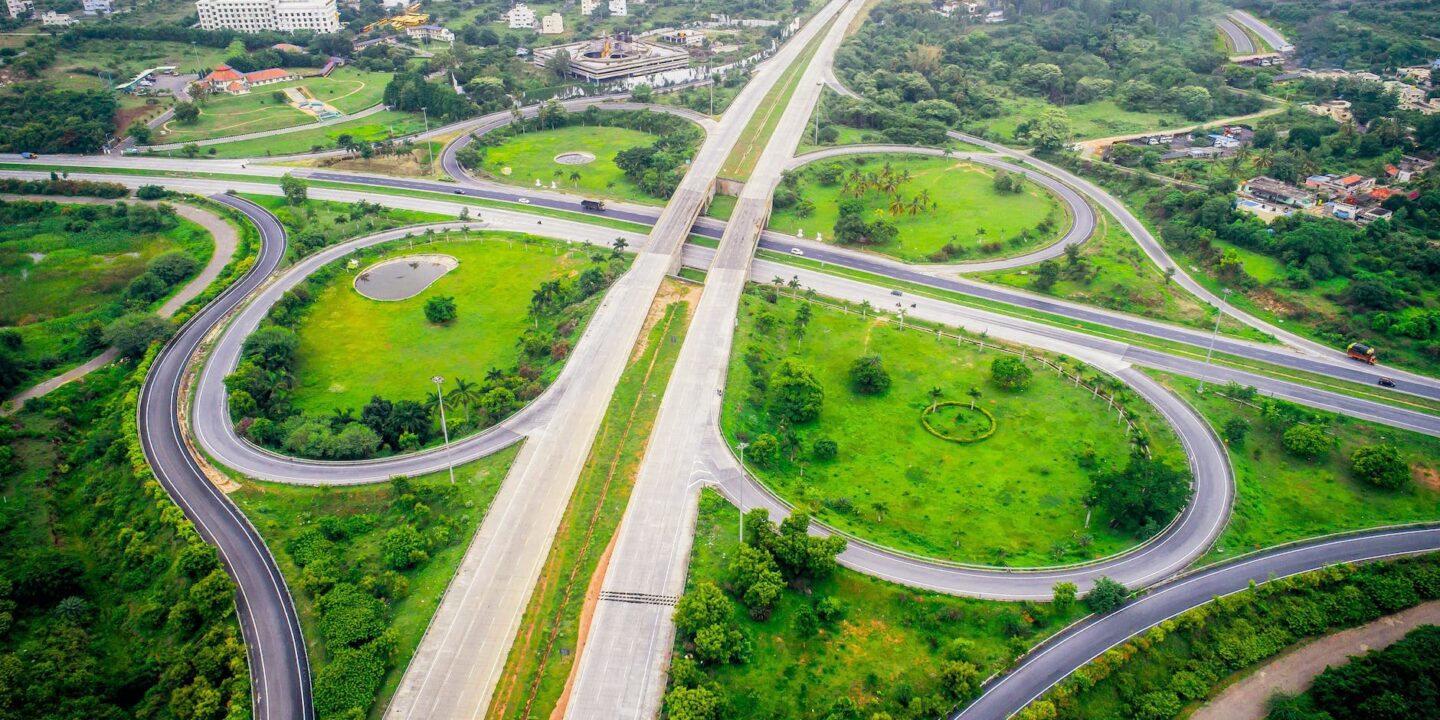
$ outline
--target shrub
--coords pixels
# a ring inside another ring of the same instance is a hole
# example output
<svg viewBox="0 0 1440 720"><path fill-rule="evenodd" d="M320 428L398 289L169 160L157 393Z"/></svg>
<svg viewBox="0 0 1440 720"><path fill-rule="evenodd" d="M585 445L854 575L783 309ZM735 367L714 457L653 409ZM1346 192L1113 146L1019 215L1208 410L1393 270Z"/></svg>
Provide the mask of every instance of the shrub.
<svg viewBox="0 0 1440 720"><path fill-rule="evenodd" d="M1222 434L1225 441L1233 448L1238 449L1243 447L1246 438L1250 429L1249 423L1242 418L1236 417L1228 420L1223 426Z"/></svg>
<svg viewBox="0 0 1440 720"><path fill-rule="evenodd" d="M158 185L149 184L142 185L137 189L135 194L138 199L145 200L156 200L164 198L168 194L165 188Z"/></svg>
<svg viewBox="0 0 1440 720"><path fill-rule="evenodd" d="M416 528L409 524L404 524L387 532L381 543L382 557L386 567L397 570L407 569L428 558L426 543Z"/></svg>
<svg viewBox="0 0 1440 720"><path fill-rule="evenodd" d="M850 370L850 377L852 386L857 393L868 395L877 395L885 392L891 386L891 379L883 364L882 358L874 353L857 358L852 364Z"/></svg>
<svg viewBox="0 0 1440 720"><path fill-rule="evenodd" d="M1015 390L1027 388L1034 374L1026 364L1019 358L1008 356L995 359L991 366L991 377L994 382L1004 388Z"/></svg>
<svg viewBox="0 0 1440 720"><path fill-rule="evenodd" d="M1300 423L1292 426L1283 433L1282 440L1283 446L1292 454L1305 459L1314 459L1329 451L1332 445L1332 439L1318 426Z"/></svg>
<svg viewBox="0 0 1440 720"><path fill-rule="evenodd" d="M431 323L440 324L451 322L456 318L456 307L453 296L436 296L427 300L424 307L425 318Z"/></svg>
<svg viewBox="0 0 1440 720"><path fill-rule="evenodd" d="M320 631L328 646L333 649L362 644L380 635L386 628L385 608L379 599L350 583L338 583L328 592L321 596L316 604L319 616Z"/></svg>
<svg viewBox="0 0 1440 720"><path fill-rule="evenodd" d="M137 358L143 356L151 343L166 337L172 332L172 326L169 321L148 313L132 313L121 317L106 327L104 336L107 343L114 346L123 357Z"/></svg>
<svg viewBox="0 0 1440 720"><path fill-rule="evenodd" d="M1094 612L1098 614L1104 614L1114 611L1124 604L1129 593L1128 589L1120 583L1107 577L1102 577L1097 579L1094 586L1085 598L1087 606Z"/></svg>
<svg viewBox="0 0 1440 720"><path fill-rule="evenodd" d="M1351 456L1352 470L1357 478L1371 485L1392 490L1406 487L1410 481L1410 469L1395 445L1386 444L1357 448Z"/></svg>
<svg viewBox="0 0 1440 720"><path fill-rule="evenodd" d="M340 649L331 656L330 662L316 673L314 692L314 701L317 714L321 717L354 717L353 713L358 710L360 718L373 703L375 695L381 684L385 671L385 663L372 652L365 649Z"/></svg>
<svg viewBox="0 0 1440 720"><path fill-rule="evenodd" d="M816 460L823 461L833 460L838 455L838 443L833 439L827 436L822 436L815 440L812 447L813 451L813 455Z"/></svg>
<svg viewBox="0 0 1440 720"><path fill-rule="evenodd" d="M168 286L166 282L154 273L148 271L135 277L127 286L124 293L126 298L142 305L147 305L163 296Z"/></svg>
<svg viewBox="0 0 1440 720"><path fill-rule="evenodd" d="M667 694L664 701L666 715L672 720L717 720L720 716L722 704L721 697L708 687L676 687Z"/></svg>
<svg viewBox="0 0 1440 720"><path fill-rule="evenodd" d="M183 252L176 251L163 254L153 259L148 266L148 273L153 274L161 279L168 286L173 286L183 280L195 274L199 267L199 262L192 256Z"/></svg>
<svg viewBox="0 0 1440 720"><path fill-rule="evenodd" d="M771 467L779 460L779 441L773 434L765 433L757 437L748 447L746 451L746 457L760 467Z"/></svg>

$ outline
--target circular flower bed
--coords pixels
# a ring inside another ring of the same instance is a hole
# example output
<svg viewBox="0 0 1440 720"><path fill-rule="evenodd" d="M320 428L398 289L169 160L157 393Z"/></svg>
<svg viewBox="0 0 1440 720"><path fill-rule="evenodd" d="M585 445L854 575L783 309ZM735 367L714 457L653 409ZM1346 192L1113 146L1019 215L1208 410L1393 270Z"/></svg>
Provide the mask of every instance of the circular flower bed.
<svg viewBox="0 0 1440 720"><path fill-rule="evenodd" d="M982 407L958 401L945 401L929 405L922 414L921 421L927 431L938 438L957 443L972 443L982 441L992 436L996 430L997 425L993 415ZM939 417L945 408L957 408L953 422L954 429L948 432L937 427L932 421L932 416ZM975 416L979 421L965 419L967 414Z"/></svg>

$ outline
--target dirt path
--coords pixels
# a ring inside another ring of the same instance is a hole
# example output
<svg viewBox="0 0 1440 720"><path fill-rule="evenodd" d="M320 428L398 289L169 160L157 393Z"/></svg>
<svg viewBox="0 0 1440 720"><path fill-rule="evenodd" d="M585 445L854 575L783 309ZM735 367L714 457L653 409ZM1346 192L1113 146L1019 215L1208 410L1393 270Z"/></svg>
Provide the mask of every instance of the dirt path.
<svg viewBox="0 0 1440 720"><path fill-rule="evenodd" d="M1164 128L1103 138L1081 141L1076 144L1080 151L1080 157L1084 159L1092 159L1103 153L1104 149L1118 142L1146 137L1159 134L1178 134L1187 133L1205 127L1216 127L1250 121L1270 116L1284 111L1288 106L1283 104L1249 114L1216 119L1177 128Z"/></svg>
<svg viewBox="0 0 1440 720"><path fill-rule="evenodd" d="M1278 656L1253 671L1250 675L1228 687L1190 716L1190 720L1261 720L1267 715L1266 702L1277 691L1296 695L1310 686L1314 678L1328 666L1344 664L1349 656L1388 647L1420 625L1440 624L1440 601L1432 601L1361 626L1323 637Z"/></svg>
<svg viewBox="0 0 1440 720"><path fill-rule="evenodd" d="M238 234L233 226L215 214L189 205L175 204L177 214L203 227L211 234L215 245L209 262L199 273L156 311L161 317L171 317L188 302L203 292L216 278L233 257L238 244ZM111 348L81 365L54 377L45 380L16 394L0 408L0 418L18 411L28 400L45 395L108 364L116 358L117 352ZM25 200L48 201L76 204L111 204L117 201L88 197L75 197L4 195L5 200Z"/></svg>

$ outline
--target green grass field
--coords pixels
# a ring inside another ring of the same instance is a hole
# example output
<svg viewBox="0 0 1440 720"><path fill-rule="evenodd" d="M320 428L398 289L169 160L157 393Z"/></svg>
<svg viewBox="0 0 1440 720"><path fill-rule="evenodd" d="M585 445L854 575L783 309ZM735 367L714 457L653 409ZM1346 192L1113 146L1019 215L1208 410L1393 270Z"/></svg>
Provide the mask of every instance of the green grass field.
<svg viewBox="0 0 1440 720"><path fill-rule="evenodd" d="M207 156L212 148L217 152L211 157L226 158L241 158L289 155L336 148L339 137L347 133L358 141L378 141L420 132L424 129L422 118L410 113L394 111L382 111L363 118L327 126L295 131L262 138L225 143L205 147L201 149Z"/></svg>
<svg viewBox="0 0 1440 720"><path fill-rule="evenodd" d="M434 390L428 379L433 375L480 381L491 367L511 368L519 355L516 341L530 322L527 312L531 294L543 281L563 277L584 263L584 250L559 250L549 242L530 244L512 236L486 233L483 240L465 240L456 235L428 244L416 242L414 251L403 245L394 246L373 260L363 260L364 267L381 259L420 253L439 253L454 256L461 264L415 297L395 302L373 301L353 289L351 273L341 274L318 295L300 328L292 405L300 411L327 415L332 409L361 407L374 394L395 398L418 398ZM458 308L458 318L445 327L427 323L422 310L427 298L453 295Z"/></svg>
<svg viewBox="0 0 1440 720"><path fill-rule="evenodd" d="M945 661L961 659L975 664L981 678L1007 668L1023 649L1033 646L1083 613L1078 605L1061 611L1047 603L1008 603L956 597L906 588L841 568L831 578L810 584L804 593L786 590L768 621L755 622L734 602L734 621L748 636L753 647L746 664L720 666L709 671L736 718L775 718L876 717L942 717L956 704L943 693L938 670ZM687 587L710 581L724 588L730 582L729 561L737 553L737 511L712 490L702 494ZM821 597L833 597L843 605L843 619L808 638L793 628L801 607ZM858 704L862 714L825 714L842 697ZM673 657L683 657L684 648L678 648Z"/></svg>
<svg viewBox="0 0 1440 720"><path fill-rule="evenodd" d="M144 272L150 259L168 252L180 250L192 256L203 266L214 253L214 240L203 227L177 216L175 226L165 231L136 233L124 229L124 223L105 220L71 226L70 205L60 204L42 215L0 228L0 326L16 326L25 342L20 357L54 369L89 358L79 346L81 329L93 323L106 324L124 312L123 292L129 282Z"/></svg>
<svg viewBox="0 0 1440 720"><path fill-rule="evenodd" d="M801 170L799 195L812 201L815 207L810 217L799 217L794 207L774 209L769 228L791 235L803 230L806 238L813 238L817 230L832 240L840 202L846 198L842 182L824 186L816 176L824 166L837 165L846 172L877 173L886 165L898 173L910 173L911 179L899 185L899 196L905 203L925 192L936 206L913 215L903 208L898 215L889 209L886 193L870 188L862 198L866 211L894 222L899 233L895 243L873 247L875 251L912 262L922 262L949 242L964 251L953 259L996 257L1018 254L1054 242L1068 223L1057 199L1046 190L1026 180L1022 193L1001 193L993 187L994 172L977 164L954 159L900 155L879 155L832 161L819 161ZM1002 247L991 253L981 252L981 243L1000 243ZM1048 217L1053 227L1046 232L1036 228ZM1021 231L1028 231L1029 237L1020 239Z"/></svg>
<svg viewBox="0 0 1440 720"><path fill-rule="evenodd" d="M576 647L580 617L595 569L615 533L628 501L666 386L684 340L690 307L682 302L674 302L658 317L644 341L644 351L633 355L610 401L601 429L569 503L522 622L523 630L512 646L501 681L493 697L488 717L502 719L550 716L564 688L576 656L562 650ZM693 286L677 284L661 294L670 297Z"/></svg>
<svg viewBox="0 0 1440 720"><path fill-rule="evenodd" d="M1132 111L1121 108L1112 99L1061 107L1070 119L1074 139L1083 140L1162 129L1168 127L1180 127L1191 123L1177 116L1158 113ZM1013 142L1016 127L1025 120L1037 117L1043 109L1051 106L1042 99L1027 97L1010 97L1001 102L1005 114L971 124L967 129L987 131L1006 142Z"/></svg>
<svg viewBox="0 0 1440 720"><path fill-rule="evenodd" d="M1084 560L1119 551L1136 543L1133 537L1110 530L1099 515L1088 526L1082 499L1089 487L1089 473L1081 459L1094 468L1124 464L1132 447L1126 432L1102 402L1033 361L1034 384L1020 393L1002 389L989 380L989 366L1002 353L940 340L930 332L817 306L804 339L796 339L790 327L801 302L783 298L776 307L747 293L731 362L722 425L732 445L741 433L752 438L775 429L768 410L750 397L754 372L744 357L755 344L777 357L794 356L813 368L826 394L819 420L796 428L803 448L793 459L784 455L773 468L750 467L771 489L793 504L810 507L820 520L877 543L920 554L967 562L1032 566ZM980 390L979 405L994 415L998 428L991 438L974 444L953 443L931 436L919 422L933 386L941 389L943 399L968 402L971 387ZM884 395L864 396L851 391L848 372L853 360L865 354L880 354L894 383ZM1136 397L1126 407L1139 415L1158 455L1182 463L1171 430L1148 405ZM840 453L835 460L815 461L809 447L821 435L837 441ZM757 329L764 314L778 315L777 327L765 333ZM961 525L938 521L966 517ZM765 373L777 363L767 359Z"/></svg>
<svg viewBox="0 0 1440 720"><path fill-rule="evenodd" d="M380 102L390 74L368 72L349 67L343 67L333 72L330 77L307 77L297 81L260 86L247 95L214 94L200 104L201 113L195 125L186 125L171 120L163 129L169 132L156 134L155 143L181 143L291 127L316 122L314 117L289 105L287 100L276 100L273 94L293 88L302 88L315 98L329 104L344 113L354 113Z"/></svg>
<svg viewBox="0 0 1440 720"><path fill-rule="evenodd" d="M283 196L243 194L241 196L260 205L273 213L293 237L318 235L324 238L326 246L350 239L397 227L449 221L455 219L451 216L394 208L375 208L375 212L356 217L354 206L340 202L310 199L303 206L290 206ZM301 247L299 242L291 242L287 247L287 260L292 261L319 248Z"/></svg>
<svg viewBox="0 0 1440 720"><path fill-rule="evenodd" d="M1280 443L1281 428L1265 419L1260 409L1213 392L1196 394L1196 380L1154 372L1156 377L1182 395L1220 432L1226 422L1239 417L1252 428L1241 446L1229 448L1238 487L1233 517L1223 534L1202 562L1215 561L1289 541L1337 532L1385 525L1440 519L1440 438L1317 411L1336 447L1315 461L1298 458L1286 451ZM1406 491L1387 491L1358 481L1350 471L1350 456L1356 448L1384 442L1396 445L1412 465L1413 487Z"/></svg>
<svg viewBox="0 0 1440 720"><path fill-rule="evenodd" d="M304 631L312 671L320 674L332 657L319 629L315 595L286 543L314 526L319 518L332 517L357 524L364 529L345 539L342 563L355 573L348 581L359 581L361 575L379 576L381 569L381 543L388 530L412 520L395 499L391 484L383 483L352 487L307 487L248 481L230 495L265 539L289 584ZM410 480L431 511L429 520L456 523L455 540L430 551L428 560L400 573L409 587L388 601L388 627L395 632L395 651L368 717L378 718L396 688L474 533L499 488L518 450L517 446L455 468L456 485L450 486L448 474L442 471Z"/></svg>
<svg viewBox="0 0 1440 720"><path fill-rule="evenodd" d="M663 200L648 195L628 179L614 161L616 154L630 148L649 145L657 139L655 135L622 127L589 127L572 126L557 129L517 134L506 138L497 146L488 148L483 169L486 176L499 182L533 188L537 179L547 188L554 182L557 190L646 204L662 204ZM596 159L586 164L568 165L557 162L555 157L568 152L590 153ZM579 174L579 180L572 179L571 172Z"/></svg>
<svg viewBox="0 0 1440 720"><path fill-rule="evenodd" d="M140 72L150 68L162 66L177 66L179 72L187 72L201 68L212 68L225 60L227 48L215 48L170 41L105 39L82 41L74 47L66 47L58 55L57 62L43 72L42 79L59 87L86 89L105 87L103 78L94 71L109 74L115 84L127 82Z"/></svg>

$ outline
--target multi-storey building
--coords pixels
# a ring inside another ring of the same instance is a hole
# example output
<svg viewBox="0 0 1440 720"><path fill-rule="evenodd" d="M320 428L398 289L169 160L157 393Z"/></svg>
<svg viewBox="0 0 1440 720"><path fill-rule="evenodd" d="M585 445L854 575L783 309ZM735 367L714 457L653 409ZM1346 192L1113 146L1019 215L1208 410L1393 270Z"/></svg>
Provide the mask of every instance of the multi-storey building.
<svg viewBox="0 0 1440 720"><path fill-rule="evenodd" d="M335 0L197 0L196 7L201 27L208 30L229 29L245 32L277 31L288 32L307 30L319 33L333 33L341 30Z"/></svg>

